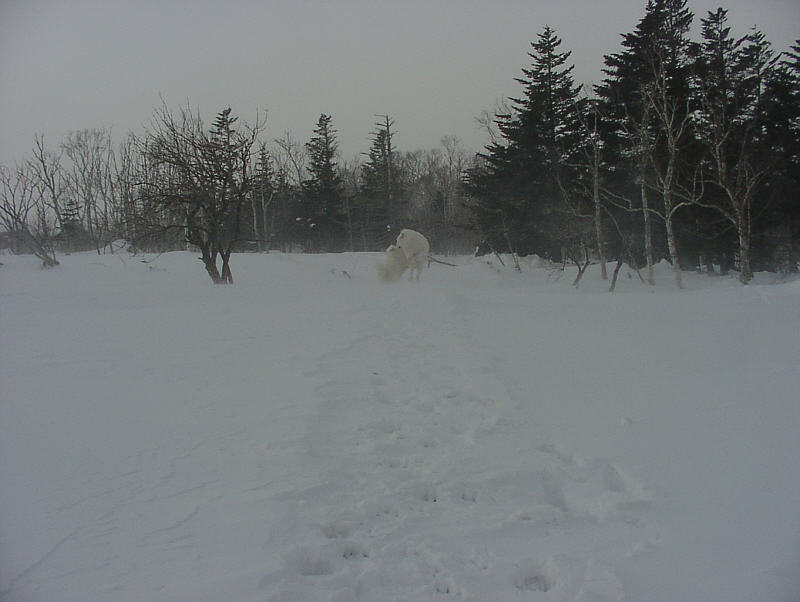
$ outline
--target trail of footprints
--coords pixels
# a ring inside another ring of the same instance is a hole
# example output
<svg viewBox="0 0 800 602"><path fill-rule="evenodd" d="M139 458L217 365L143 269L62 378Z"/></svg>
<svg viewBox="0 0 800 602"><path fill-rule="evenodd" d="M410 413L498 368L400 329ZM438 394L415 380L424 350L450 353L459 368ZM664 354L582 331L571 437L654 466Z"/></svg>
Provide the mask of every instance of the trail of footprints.
<svg viewBox="0 0 800 602"><path fill-rule="evenodd" d="M297 578L330 580L329 587L341 590L341 599L369 599L370 584L391 590L393 578L399 584L413 580L419 584L420 597L465 597L457 576L492 573L492 553L467 543L469 537L484 534L491 539L494 529L534 528L544 535L572 524L601 524L607 521L621 521L632 528L643 526L637 510L646 505L650 497L646 488L614 465L595 458L579 458L550 444L532 445L522 468L494 472L489 476L450 475L456 454L475 452L482 437L503 436L494 432L503 422L493 401L460 384L458 371L431 374L425 366L408 366L413 349L396 358L394 375L368 370L362 383L330 379L318 388L319 395L328 399L332 414L322 417L333 424L326 452L339 459L344 477L331 479L330 503L301 499L298 512L317 507L299 519L317 534L318 545L293 550L285 556L286 569ZM521 561L519 566L504 577L508 585L522 592L548 592L582 583L580 590L570 592L569 600L621 600L625 597L612 567L555 555L540 562ZM465 541L436 543L436 533L451 532ZM348 391L365 391L361 400L342 399ZM452 558L454 549L469 550L464 557ZM414 381L409 377L419 370L424 376ZM323 373L336 374L335 365Z"/></svg>

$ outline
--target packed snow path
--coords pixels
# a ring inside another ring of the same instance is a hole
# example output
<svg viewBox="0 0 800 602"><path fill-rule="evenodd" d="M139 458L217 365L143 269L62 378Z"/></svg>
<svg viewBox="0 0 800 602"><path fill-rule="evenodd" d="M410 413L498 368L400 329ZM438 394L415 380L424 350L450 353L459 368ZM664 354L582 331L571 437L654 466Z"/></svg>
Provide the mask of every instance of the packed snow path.
<svg viewBox="0 0 800 602"><path fill-rule="evenodd" d="M788 600L797 589L800 489L792 466L800 450L797 360L800 288L795 284L741 287L732 280L697 279L694 291L656 293L629 281L617 295L573 290L546 268L531 266L522 274L464 258L460 268L433 267L418 284L378 285L373 271L379 255L235 257L236 286L210 286L192 255L177 253L145 263L128 256L67 256L58 270L41 273L30 258L6 258L1 274L0 472L0 592L5 600L474 600Z"/></svg>
<svg viewBox="0 0 800 602"><path fill-rule="evenodd" d="M425 599L445 593L484 601L512 586L520 590L561 590L575 594L585 585L573 574L562 584L558 567L541 566L527 557L530 538L547 538L554 552L565 546L565 533L556 533L558 525L586 533L588 548L602 542L605 523L643 526L637 508L648 497L642 488L605 461L573 458L536 437L527 396L519 397L494 375L496 361L474 338L458 294L402 289L374 307L365 307L343 335L341 348L312 359L310 375L322 382L315 390L320 403L301 448L309 455L305 465L318 467L309 486L290 491L291 506L271 547L290 550L301 532L307 544L297 547L261 583L268 589L278 585L275 600L285 599L286 591L299 591L298 599L309 599L308 575L328 576L340 599ZM608 570L601 587L617 591L616 577ZM500 560L492 547L503 549ZM584 573L589 565L572 567Z"/></svg>

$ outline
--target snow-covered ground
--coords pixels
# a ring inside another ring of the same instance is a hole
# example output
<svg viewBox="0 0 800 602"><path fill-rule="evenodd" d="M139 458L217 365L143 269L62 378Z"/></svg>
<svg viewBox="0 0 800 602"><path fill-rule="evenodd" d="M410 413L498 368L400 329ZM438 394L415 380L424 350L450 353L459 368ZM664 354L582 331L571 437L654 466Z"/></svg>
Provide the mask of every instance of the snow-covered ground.
<svg viewBox="0 0 800 602"><path fill-rule="evenodd" d="M687 290L676 292L667 266L659 266L659 284L653 290L624 269L617 292L610 295L594 270L575 291L570 274L526 260L521 274L488 258L456 257L457 268L433 264L418 283L379 284L374 271L379 254L234 256L235 286L213 286L193 253L140 257L120 254L62 256L60 268L44 272L33 257L0 256L0 533L0 597L4 601L503 601L524 600L637 601L797 601L800 587L800 283L762 274L747 288L732 278L685 274Z"/></svg>

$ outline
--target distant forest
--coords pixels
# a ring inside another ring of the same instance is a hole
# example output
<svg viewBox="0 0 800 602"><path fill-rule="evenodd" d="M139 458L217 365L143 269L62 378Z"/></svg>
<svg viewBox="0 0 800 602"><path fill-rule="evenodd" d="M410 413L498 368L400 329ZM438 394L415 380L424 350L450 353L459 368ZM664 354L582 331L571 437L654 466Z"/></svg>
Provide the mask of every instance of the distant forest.
<svg viewBox="0 0 800 602"><path fill-rule="evenodd" d="M653 265L666 258L673 266L676 286L680 287L682 270L735 271L745 284L756 270L796 272L800 258L800 39L786 52L776 52L760 30L735 35L727 24L727 11L721 8L701 18L701 40L688 37L694 17L685 0L650 0L634 31L623 35L619 52L605 56L602 82L590 89L575 83L569 53L553 28L545 26L530 45L528 62L517 79L523 92L482 117L490 142L476 155L448 136L433 150L402 151L395 146L393 116L378 115L364 160L343 161L339 152L333 116L320 114L310 140L301 142L291 136L264 142L262 117L247 125L226 107L207 125L191 107L158 107L146 132L115 144L108 129L74 131L54 149L37 135L30 156L14 166L0 166L0 243L14 252L34 252L47 267L58 263L57 253L104 248L121 238L138 251L197 249L213 282L233 283L232 252L281 250L311 252L382 251L404 226L426 234L435 253L493 252L521 256L536 254L553 262L577 264L580 275L590 263L600 263L604 279L610 266L630 265L653 283Z"/></svg>

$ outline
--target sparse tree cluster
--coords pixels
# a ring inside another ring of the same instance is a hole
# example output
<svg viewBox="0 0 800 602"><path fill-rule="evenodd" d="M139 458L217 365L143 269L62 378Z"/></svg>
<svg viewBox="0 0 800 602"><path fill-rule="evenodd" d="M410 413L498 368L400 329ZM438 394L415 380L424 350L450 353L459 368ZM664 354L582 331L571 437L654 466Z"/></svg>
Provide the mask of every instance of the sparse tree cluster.
<svg viewBox="0 0 800 602"><path fill-rule="evenodd" d="M788 53L777 54L758 30L733 37L723 8L702 18L701 40L689 39L693 17L684 0L650 0L635 30L623 36L620 51L605 57L604 80L590 91L574 82L571 56L553 28L546 26L531 45L529 65L518 79L523 92L478 119L490 134L490 143L475 156L451 136L434 149L405 151L392 115L377 115L367 151L353 160L342 158L333 116L321 114L308 141L298 141L290 135L264 142L264 122L244 123L227 107L208 125L189 106L176 112L162 105L144 134L115 145L108 129L74 131L53 150L37 136L31 157L12 168L0 166L0 232L3 244L15 252L34 252L46 266L56 265L58 252L113 250L112 242L123 238L134 250L161 251L184 248L196 250L214 283L232 283L231 255L236 251L287 251L326 252L383 250L404 226L425 232L435 253L464 253L480 241L491 250L577 264L579 280L590 262L599 262L605 279L607 262L644 269L644 278L654 283L654 264L665 258L673 265L677 287L684 268L738 270L743 283L751 280L754 269L797 270L800 247L800 41Z"/></svg>

